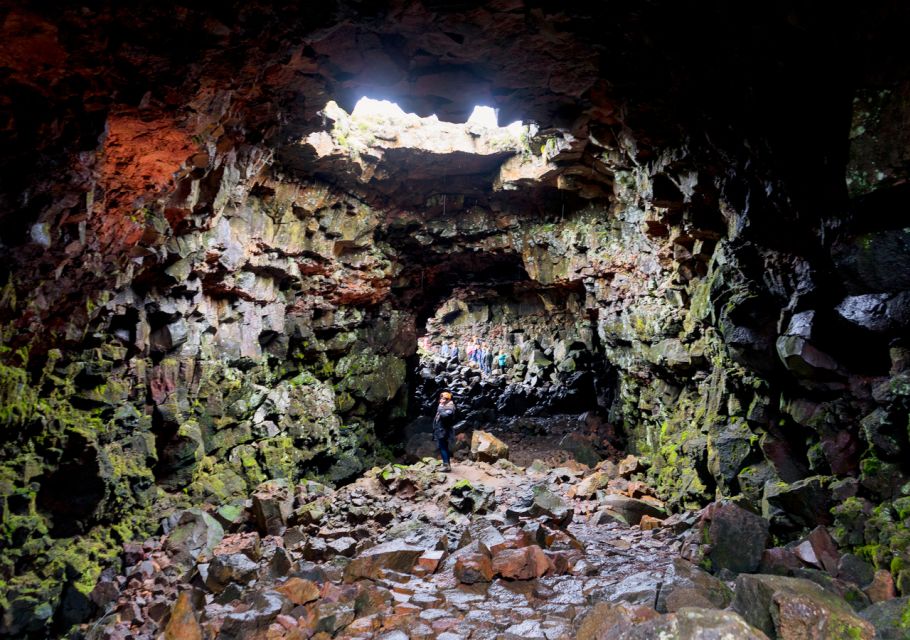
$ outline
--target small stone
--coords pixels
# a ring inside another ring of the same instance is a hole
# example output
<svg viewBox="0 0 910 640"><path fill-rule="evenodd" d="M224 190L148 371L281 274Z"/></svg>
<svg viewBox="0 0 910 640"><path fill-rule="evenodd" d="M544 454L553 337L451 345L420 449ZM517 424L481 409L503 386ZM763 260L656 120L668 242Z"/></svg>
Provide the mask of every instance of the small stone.
<svg viewBox="0 0 910 640"><path fill-rule="evenodd" d="M886 601L896 597L896 591L894 581L890 572L886 570L879 570L875 572L872 582L866 587L863 590L869 598L872 603L876 603Z"/></svg>
<svg viewBox="0 0 910 640"><path fill-rule="evenodd" d="M494 575L490 557L482 553L472 553L462 555L456 559L454 569L454 575L461 582L465 584L474 584L480 582L491 582Z"/></svg>
<svg viewBox="0 0 910 640"><path fill-rule="evenodd" d="M417 565L428 573L434 573L445 555L445 550L430 550L423 553L417 560Z"/></svg>
<svg viewBox="0 0 910 640"><path fill-rule="evenodd" d="M636 456L629 454L618 464L618 474L623 477L628 478L633 474L641 470L641 465L639 460Z"/></svg>
<svg viewBox="0 0 910 640"><path fill-rule="evenodd" d="M657 529L661 527L662 520L648 515L643 515L641 520L639 524L641 530L644 531Z"/></svg>
<svg viewBox="0 0 910 640"><path fill-rule="evenodd" d="M274 589L282 594L295 605L304 605L317 599L320 594L320 587L311 581L297 577L292 577Z"/></svg>
<svg viewBox="0 0 910 640"><path fill-rule="evenodd" d="M525 580L544 576L551 568L550 560L539 546L531 545L520 549L506 549L494 556L492 566L494 573L508 579Z"/></svg>

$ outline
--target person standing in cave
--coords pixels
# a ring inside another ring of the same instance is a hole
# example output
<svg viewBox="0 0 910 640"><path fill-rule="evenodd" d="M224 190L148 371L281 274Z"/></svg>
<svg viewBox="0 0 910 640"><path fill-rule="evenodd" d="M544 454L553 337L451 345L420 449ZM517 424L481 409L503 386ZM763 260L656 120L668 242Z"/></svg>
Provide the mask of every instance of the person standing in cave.
<svg viewBox="0 0 910 640"><path fill-rule="evenodd" d="M443 341L441 349L441 357L444 359L448 359L450 354L450 350L448 341Z"/></svg>
<svg viewBox="0 0 910 640"><path fill-rule="evenodd" d="M485 375L491 375L494 356L489 344L485 342L483 345L482 354L482 361L481 365L482 371Z"/></svg>
<svg viewBox="0 0 910 640"><path fill-rule="evenodd" d="M506 374L507 356L505 351L501 349L496 359L497 363L499 369L501 374Z"/></svg>
<svg viewBox="0 0 910 640"><path fill-rule="evenodd" d="M443 464L442 470L446 472L451 471L450 460L449 441L452 435L456 408L450 391L441 393L436 414L433 423L433 435L439 449Z"/></svg>

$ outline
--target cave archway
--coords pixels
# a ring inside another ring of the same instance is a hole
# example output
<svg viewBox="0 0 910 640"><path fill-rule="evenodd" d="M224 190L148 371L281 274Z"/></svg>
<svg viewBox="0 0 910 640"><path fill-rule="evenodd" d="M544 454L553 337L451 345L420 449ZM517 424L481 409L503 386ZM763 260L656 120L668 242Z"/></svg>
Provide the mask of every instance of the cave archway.
<svg viewBox="0 0 910 640"><path fill-rule="evenodd" d="M459 450L467 448L467 441L474 430L490 431L511 445L510 459L526 465L539 458L558 463L574 460L592 466L603 458L616 454L621 440L606 418L615 393L615 374L600 345L596 314L585 307L586 291L581 279L543 285L530 276L519 252L459 251L422 266L414 286L400 293L400 302L415 313L417 353L408 359L408 419L388 435L391 442L404 446L404 458L411 461L434 453L430 430L440 391L452 392L458 409ZM458 356L444 346L459 346ZM468 353L474 341L478 352ZM484 363L485 351L491 354Z"/></svg>

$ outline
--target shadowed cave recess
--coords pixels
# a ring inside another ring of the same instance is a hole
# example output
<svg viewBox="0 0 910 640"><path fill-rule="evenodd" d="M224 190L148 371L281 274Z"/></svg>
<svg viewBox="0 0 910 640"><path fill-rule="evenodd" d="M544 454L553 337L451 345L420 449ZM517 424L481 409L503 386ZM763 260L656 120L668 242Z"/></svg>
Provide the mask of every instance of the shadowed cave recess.
<svg viewBox="0 0 910 640"><path fill-rule="evenodd" d="M910 66L902 32L910 20L904 2L873 2L857 12L797 3L606 2L590 5L529 0L490 2L223 3L212 9L161 2L68 4L25 0L0 8L0 614L0 637L31 638L649 638L700 638L714 628L745 638L902 638L910 618L910 260ZM441 472L431 431L437 399L447 389L458 405L454 472ZM769 596L810 600L822 636L797 635L784 612L770 617L751 606ZM475 336L507 361L488 373L468 361L465 349ZM711 597L669 597L685 579L711 591ZM361 97L393 101L400 109L369 109ZM470 115L476 106L492 107L499 124ZM459 343L461 360L442 357L442 343Z"/></svg>

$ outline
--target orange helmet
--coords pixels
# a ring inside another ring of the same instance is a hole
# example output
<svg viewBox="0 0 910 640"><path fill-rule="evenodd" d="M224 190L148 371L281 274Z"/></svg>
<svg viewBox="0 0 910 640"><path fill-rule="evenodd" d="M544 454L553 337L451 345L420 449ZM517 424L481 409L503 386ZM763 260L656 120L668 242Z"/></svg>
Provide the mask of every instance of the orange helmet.
<svg viewBox="0 0 910 640"><path fill-rule="evenodd" d="M448 400L452 399L452 395L451 393L446 391L447 392L442 392L440 396L441 399Z"/></svg>

